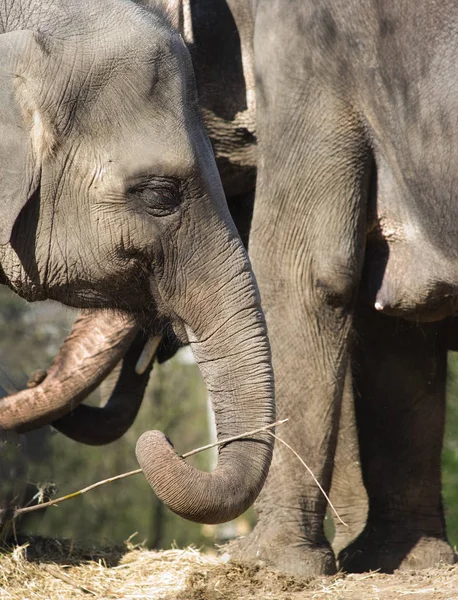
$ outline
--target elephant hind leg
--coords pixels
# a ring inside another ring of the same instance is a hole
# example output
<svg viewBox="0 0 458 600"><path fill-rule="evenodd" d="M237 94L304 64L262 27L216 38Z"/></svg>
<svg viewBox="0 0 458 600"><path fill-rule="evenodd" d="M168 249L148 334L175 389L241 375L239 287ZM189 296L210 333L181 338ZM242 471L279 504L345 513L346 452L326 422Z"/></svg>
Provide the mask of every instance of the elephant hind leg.
<svg viewBox="0 0 458 600"><path fill-rule="evenodd" d="M354 353L358 369L354 371L356 387L356 409L363 475L369 498L369 511L367 524L361 535L339 554L341 568L352 573L378 569L388 573L398 569L414 569L432 567L442 562L452 564L455 559L454 553L447 541L441 494L441 455L444 425L447 350L446 327L443 323L416 324L378 314L373 308L363 306L358 309L358 343Z"/></svg>

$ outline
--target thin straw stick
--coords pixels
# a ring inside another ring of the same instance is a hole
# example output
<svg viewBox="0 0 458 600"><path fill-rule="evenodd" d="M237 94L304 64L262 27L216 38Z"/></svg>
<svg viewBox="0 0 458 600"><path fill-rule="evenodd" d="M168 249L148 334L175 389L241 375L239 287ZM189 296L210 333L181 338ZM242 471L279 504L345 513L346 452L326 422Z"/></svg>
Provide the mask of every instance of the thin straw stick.
<svg viewBox="0 0 458 600"><path fill-rule="evenodd" d="M312 471L298 453L287 443L269 430L287 422L287 418L255 430L227 438L190 451L182 455L183 459L191 456L208 449L235 441L239 439L243 439L264 431L273 437L288 448L299 460L309 473L325 498L330 507L339 521L346 527L349 526L342 520L330 499ZM23 514L40 510L49 506L57 505L63 502L82 495L101 486L142 473L142 469L136 469L95 483L82 489L62 497L33 506L16 509L11 519L13 520ZM0 514L7 512L7 509L0 510Z"/></svg>
<svg viewBox="0 0 458 600"><path fill-rule="evenodd" d="M296 456L312 477L314 481L324 496L328 503L330 507L336 516L339 521L346 527L349 526L342 520L327 494L312 471L298 453L286 442L273 433L269 431L268 433L277 440L283 444Z"/></svg>
<svg viewBox="0 0 458 600"><path fill-rule="evenodd" d="M63 502L82 495L103 485L138 474L142 473L142 469L137 469L95 483L82 489L64 496L33 506L16 509L12 519L14 519L23 514L40 510L49 506L57 505ZM258 429L224 439L190 451L182 455L183 459L208 449L218 446L226 444L230 442L249 437L256 434L273 428L283 424L289 419L283 419ZM6 511L0 511L1 513Z"/></svg>

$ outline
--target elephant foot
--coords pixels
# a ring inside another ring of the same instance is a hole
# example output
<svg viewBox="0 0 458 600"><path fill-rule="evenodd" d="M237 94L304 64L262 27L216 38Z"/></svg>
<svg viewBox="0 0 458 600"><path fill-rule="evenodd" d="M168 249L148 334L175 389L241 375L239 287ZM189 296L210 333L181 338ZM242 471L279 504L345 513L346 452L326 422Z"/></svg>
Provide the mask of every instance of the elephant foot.
<svg viewBox="0 0 458 600"><path fill-rule="evenodd" d="M359 537L339 554L338 559L339 568L344 571L354 573L359 573L376 570L383 572L390 573L397 569L402 570L415 570L434 567L440 564L455 564L456 556L453 549L445 539L439 536L411 534L410 539L389 539L382 528L376 529L366 528Z"/></svg>
<svg viewBox="0 0 458 600"><path fill-rule="evenodd" d="M248 536L229 542L223 549L225 555L231 559L242 562L253 562L270 567L281 572L296 576L311 578L322 575L330 575L336 573L336 565L334 555L328 541L324 538L318 543L313 543L285 527L265 528L257 526Z"/></svg>

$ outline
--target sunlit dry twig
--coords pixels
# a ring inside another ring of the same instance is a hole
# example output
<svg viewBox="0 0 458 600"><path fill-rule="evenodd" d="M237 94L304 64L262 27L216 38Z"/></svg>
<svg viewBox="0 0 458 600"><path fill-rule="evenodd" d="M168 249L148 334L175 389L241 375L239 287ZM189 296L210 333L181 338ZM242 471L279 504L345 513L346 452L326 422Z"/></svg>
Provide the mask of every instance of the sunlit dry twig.
<svg viewBox="0 0 458 600"><path fill-rule="evenodd" d="M100 481L93 484L82 489L64 496L33 506L16 509L12 518L14 519L26 513L33 512L51 506L57 505L63 502L82 495L103 485L138 474L142 473L142 469L137 469ZM218 446L223 445L236 440L250 437L256 434L276 427L288 421L288 419L284 419L255 430L247 432L218 441L188 452L182 455L183 459L208 449Z"/></svg>
<svg viewBox="0 0 458 600"><path fill-rule="evenodd" d="M325 498L334 513L339 521L346 527L349 526L342 520L327 494L312 471L298 453L286 442L273 433L269 431L268 433L277 440L286 446L299 460L309 473Z"/></svg>
<svg viewBox="0 0 458 600"><path fill-rule="evenodd" d="M288 448L299 460L309 473L324 496L331 509L341 523L346 527L349 527L341 518L325 491L309 467L296 451L287 443L269 430L287 422L286 418L261 428L217 441L183 454L181 458L186 458L211 448L229 443L241 439L247 438L261 432L266 431L273 437ZM70 494L35 505L22 508L16 508L12 520L26 513L37 511L50 506L54 506L71 499L82 495L101 486L142 473L142 469L139 468L95 483ZM0 511L1 515L5 511Z"/></svg>

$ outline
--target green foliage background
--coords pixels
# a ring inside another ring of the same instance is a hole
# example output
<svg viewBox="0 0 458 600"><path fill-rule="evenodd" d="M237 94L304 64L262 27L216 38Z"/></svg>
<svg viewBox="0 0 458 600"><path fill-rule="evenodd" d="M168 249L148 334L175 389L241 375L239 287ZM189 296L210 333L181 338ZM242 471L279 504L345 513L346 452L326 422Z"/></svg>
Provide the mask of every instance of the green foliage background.
<svg viewBox="0 0 458 600"><path fill-rule="evenodd" d="M443 493L449 541L456 547L458 546L458 353L449 351L448 364L447 409L445 435L444 446L442 454L442 465Z"/></svg>
<svg viewBox="0 0 458 600"><path fill-rule="evenodd" d="M175 358L163 365L155 365L142 407L133 427L121 440L101 448L81 445L52 430L35 432L28 440L30 460L29 480L35 482L54 481L59 489L59 495L69 493L99 480L137 468L134 451L136 441L144 430L161 429L171 438L179 453L207 444L212 436L205 388L197 367L182 350ZM198 546L211 545L237 533L246 533L253 521L253 513L249 513L232 524L221 527L204 526L179 519L159 502L142 475L105 486L84 496L50 509L23 524L28 533L87 541L121 543L134 534L136 543L144 541L149 548L169 548L173 544L183 547L192 543ZM25 387L28 375L37 368L47 368L71 326L76 313L50 302L29 305L0 285L0 385L6 394ZM449 353L449 366L447 420L443 456L443 492L449 538L452 544L458 545L458 353ZM201 469L208 470L216 455L206 451L190 459ZM93 403L100 404L100 396L96 391L89 400Z"/></svg>

